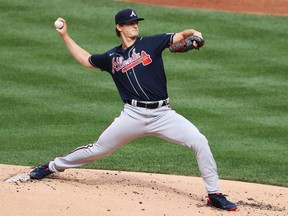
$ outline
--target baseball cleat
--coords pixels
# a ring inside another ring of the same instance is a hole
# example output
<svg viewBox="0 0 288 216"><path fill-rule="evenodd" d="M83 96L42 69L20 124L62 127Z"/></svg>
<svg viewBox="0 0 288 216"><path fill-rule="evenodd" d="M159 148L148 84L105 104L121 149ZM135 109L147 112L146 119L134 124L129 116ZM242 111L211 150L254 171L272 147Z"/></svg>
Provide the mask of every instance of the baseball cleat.
<svg viewBox="0 0 288 216"><path fill-rule="evenodd" d="M30 173L30 178L33 179L42 179L53 173L53 172L49 170L49 162L43 165L39 166L32 171Z"/></svg>
<svg viewBox="0 0 288 216"><path fill-rule="evenodd" d="M237 205L227 200L225 196L221 193L217 193L213 194L208 194L208 198L207 203L208 205L216 207L222 209L230 211L236 211L237 209Z"/></svg>

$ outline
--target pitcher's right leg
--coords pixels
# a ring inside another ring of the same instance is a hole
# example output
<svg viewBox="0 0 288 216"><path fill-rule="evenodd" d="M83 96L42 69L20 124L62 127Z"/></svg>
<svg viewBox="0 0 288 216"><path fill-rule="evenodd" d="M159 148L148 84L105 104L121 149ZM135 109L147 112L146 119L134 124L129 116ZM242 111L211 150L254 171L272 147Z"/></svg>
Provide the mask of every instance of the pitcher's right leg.
<svg viewBox="0 0 288 216"><path fill-rule="evenodd" d="M54 172L60 172L65 170L65 169L82 166L104 157L111 153L118 148L139 137L143 136L145 133L145 121L138 118L132 117L123 111L119 117L115 118L114 122L103 132L97 141L91 144L77 148L64 157L57 157L51 162L38 167L31 172L30 175L31 178L40 179L45 177L50 174ZM49 172L45 171L49 169Z"/></svg>
<svg viewBox="0 0 288 216"><path fill-rule="evenodd" d="M104 157L111 153L118 148L139 137L143 135L144 131L144 127L145 122L138 119L131 118L126 112L122 112L120 116L116 118L112 124L101 134L98 140L94 143L90 144L86 146L80 147L71 152L65 157L58 157L51 161L49 165L49 169L54 172L57 171L62 171L68 168L77 167L82 166Z"/></svg>

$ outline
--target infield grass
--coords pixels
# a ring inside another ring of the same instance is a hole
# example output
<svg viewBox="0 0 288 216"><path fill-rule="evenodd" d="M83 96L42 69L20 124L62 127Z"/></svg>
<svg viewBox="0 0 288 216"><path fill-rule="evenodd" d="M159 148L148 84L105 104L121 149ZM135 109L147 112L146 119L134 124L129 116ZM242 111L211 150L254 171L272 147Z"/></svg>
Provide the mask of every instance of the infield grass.
<svg viewBox="0 0 288 216"><path fill-rule="evenodd" d="M107 73L83 68L72 59L53 26L55 19L60 16L66 19L70 36L80 45L92 53L102 53L120 43L114 32L114 14L122 8L133 7L144 20L140 25L140 35L149 35L166 32L178 32L188 28L194 28L202 32L207 42L206 46L199 52L195 51L184 54L172 54L167 51L163 54L168 81L169 95L174 109L194 123L208 139L218 166L220 178L269 184L288 186L288 159L287 155L288 145L288 111L288 63L287 59L288 43L288 17L240 14L159 7L155 7L101 0L67 1L0 0L0 20L1 24L0 43L1 48L0 57L0 99L1 103L0 118L0 163L35 166L67 153L77 147L93 142L121 111L123 106L113 81ZM99 169L109 169L200 176L193 153L189 150L154 137L147 137L139 139L116 151L109 156L85 167Z"/></svg>

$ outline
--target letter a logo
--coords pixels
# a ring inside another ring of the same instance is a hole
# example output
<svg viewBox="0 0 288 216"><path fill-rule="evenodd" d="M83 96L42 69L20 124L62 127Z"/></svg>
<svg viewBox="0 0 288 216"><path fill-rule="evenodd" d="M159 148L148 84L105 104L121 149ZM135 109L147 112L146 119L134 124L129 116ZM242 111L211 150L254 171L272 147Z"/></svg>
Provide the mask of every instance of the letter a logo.
<svg viewBox="0 0 288 216"><path fill-rule="evenodd" d="M130 17L134 17L133 16L137 17L136 13L132 10Z"/></svg>

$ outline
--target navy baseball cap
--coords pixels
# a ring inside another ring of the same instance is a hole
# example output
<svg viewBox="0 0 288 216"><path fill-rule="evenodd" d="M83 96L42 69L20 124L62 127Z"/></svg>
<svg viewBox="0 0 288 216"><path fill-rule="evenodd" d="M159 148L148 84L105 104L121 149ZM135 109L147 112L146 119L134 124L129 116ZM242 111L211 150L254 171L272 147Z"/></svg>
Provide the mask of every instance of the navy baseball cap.
<svg viewBox="0 0 288 216"><path fill-rule="evenodd" d="M139 21L144 20L144 18L140 18L138 17L136 12L134 10L130 9L126 9L119 11L115 16L115 24L123 24L135 21Z"/></svg>

